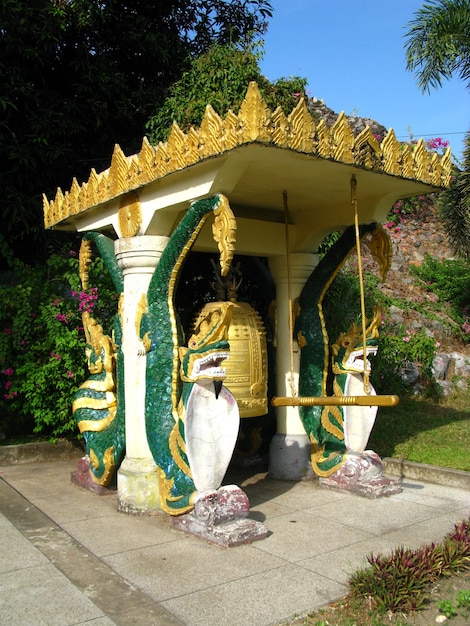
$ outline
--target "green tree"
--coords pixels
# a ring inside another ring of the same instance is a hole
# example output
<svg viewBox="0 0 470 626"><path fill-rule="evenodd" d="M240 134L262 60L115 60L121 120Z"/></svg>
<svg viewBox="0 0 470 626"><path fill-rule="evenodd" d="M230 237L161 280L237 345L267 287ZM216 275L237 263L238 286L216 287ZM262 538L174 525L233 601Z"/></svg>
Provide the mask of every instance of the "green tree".
<svg viewBox="0 0 470 626"><path fill-rule="evenodd" d="M43 234L41 193L53 194L57 186L69 188L74 175L80 180L87 177L92 166L99 170L108 167L114 144L118 142L126 153L139 150L147 119L156 108L164 103L169 86L179 78L191 59L207 51L213 44L246 43L265 31L272 8L267 0L132 0L1 0L0 10L0 171L2 230L17 255L30 262L38 252L38 247L31 245L32 239L41 240Z"/></svg>
<svg viewBox="0 0 470 626"><path fill-rule="evenodd" d="M415 14L416 18L408 24L407 40L406 45L407 70L415 72L418 84L421 89L429 92L431 87L436 88L442 86L442 79L449 79L457 73L464 82L470 87L470 4L468 0L429 0Z"/></svg>
<svg viewBox="0 0 470 626"><path fill-rule="evenodd" d="M242 47L230 43L223 45L215 45L206 53L193 59L188 68L176 82L169 88L169 96L165 102L147 122L147 129L149 140L154 143L164 140L168 137L172 122L176 121L185 132L192 126L199 126L203 117L206 106L210 104L219 115L224 116L230 109L237 112L245 95L250 81L256 81L268 105L273 108L280 104L287 114L292 110L301 96L305 96L306 78L296 77L282 78L272 82L262 75L259 65L260 53L251 45Z"/></svg>
<svg viewBox="0 0 470 626"><path fill-rule="evenodd" d="M407 69L415 72L418 84L423 92L440 87L443 81L457 74L466 84L466 88L470 90L470 0L430 0L417 11L415 19L408 24L406 47ZM440 203L441 215L445 229L455 252L470 260L470 133L466 135L462 169L457 168L450 189L441 194Z"/></svg>

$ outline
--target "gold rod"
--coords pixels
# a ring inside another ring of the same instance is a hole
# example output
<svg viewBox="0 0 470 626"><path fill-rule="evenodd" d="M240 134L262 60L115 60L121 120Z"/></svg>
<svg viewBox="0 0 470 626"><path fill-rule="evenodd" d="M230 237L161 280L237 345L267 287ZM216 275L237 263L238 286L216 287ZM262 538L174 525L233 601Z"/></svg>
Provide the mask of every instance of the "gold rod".
<svg viewBox="0 0 470 626"><path fill-rule="evenodd" d="M358 212L356 192L357 188L357 180L354 174L351 178L351 203L354 207L355 219L355 224L356 246L358 269L360 288L360 297L362 324L363 352L363 383L364 391L367 395L370 389L369 382L369 375L367 369L367 356L366 333L365 299L361 253L360 248L360 238Z"/></svg>
<svg viewBox="0 0 470 626"><path fill-rule="evenodd" d="M385 406L389 407L398 405L399 401L399 397L395 395L366 395L364 396L331 396L309 397L273 397L271 401L271 406L380 406Z"/></svg>
<svg viewBox="0 0 470 626"><path fill-rule="evenodd" d="M290 359L290 372L289 383L292 396L296 396L296 391L294 383L294 368L293 345L293 322L291 286L290 257L289 226L289 215L287 197L287 191L283 191L283 200L285 224L285 240L286 252L287 274L288 297L289 317L289 337Z"/></svg>

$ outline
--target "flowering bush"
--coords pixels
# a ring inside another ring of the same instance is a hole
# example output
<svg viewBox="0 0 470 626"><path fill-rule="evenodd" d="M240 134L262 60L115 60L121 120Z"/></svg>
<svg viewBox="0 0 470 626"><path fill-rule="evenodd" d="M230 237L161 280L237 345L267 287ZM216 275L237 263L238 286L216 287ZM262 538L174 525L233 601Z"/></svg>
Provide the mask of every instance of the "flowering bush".
<svg viewBox="0 0 470 626"><path fill-rule="evenodd" d="M449 145L449 141L443 139L439 137L435 138L432 138L426 141L426 145L429 150L432 150L438 152L442 152L446 150Z"/></svg>
<svg viewBox="0 0 470 626"><path fill-rule="evenodd" d="M431 379L434 356L439 347L439 343L433 338L427 335L425 331L421 329L416 332L406 328L402 325L392 325L385 322L379 338L379 350L372 371L375 376L375 384L382 391L389 381L384 381L384 376L390 377L392 373L400 379L402 371L409 364L419 365L421 377L425 380ZM396 380L392 381L396 384Z"/></svg>
<svg viewBox="0 0 470 626"><path fill-rule="evenodd" d="M415 218L421 214L427 209L433 207L436 199L435 194L429 194L425 196L422 195L401 200L395 202L392 208L388 214L385 226L390 232L400 232L402 224L406 223L410 219ZM429 150L441 153L449 146L449 142L439 137L426 140L426 146ZM417 144L417 140L411 140L410 142L401 144L404 146L408 145L412 147Z"/></svg>
<svg viewBox="0 0 470 626"><path fill-rule="evenodd" d="M420 212L422 213L433 207L435 200L435 194L429 194L425 196L422 195L401 200L395 202L391 210L388 214L385 226L390 232L398 232L401 230L401 226L410 220L419 216Z"/></svg>
<svg viewBox="0 0 470 626"><path fill-rule="evenodd" d="M90 273L92 281L99 285L84 292L80 286L77 255L75 250L66 250L61 253L52 254L45 266L30 267L14 260L9 270L2 275L0 282L0 406L2 417L0 428L7 437L33 431L44 436L54 437L72 434L76 431L71 409L73 393L87 376L85 353L85 342L81 317L82 311L93 311L104 325L112 316L116 297L99 258L92 262ZM98 294L106 306L100 310L97 304Z"/></svg>

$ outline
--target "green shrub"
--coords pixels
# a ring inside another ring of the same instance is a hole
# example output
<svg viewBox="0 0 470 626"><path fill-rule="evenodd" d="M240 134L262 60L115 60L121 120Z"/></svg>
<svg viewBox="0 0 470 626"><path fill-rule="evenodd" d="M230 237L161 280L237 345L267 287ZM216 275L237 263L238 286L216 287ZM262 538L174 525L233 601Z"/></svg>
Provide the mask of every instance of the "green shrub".
<svg viewBox="0 0 470 626"><path fill-rule="evenodd" d="M32 267L10 259L10 269L0 276L0 360L2 393L0 399L2 422L0 428L8 438L31 434L31 430L42 436L54 437L71 435L76 431L71 409L73 393L87 376L84 336L81 317L81 310L93 310L95 316L105 325L109 322L116 307L116 297L107 277L102 261L99 257L93 261L90 270L91 284L99 284L85 292L81 290L76 250L65 249L60 253L53 253L44 266ZM97 308L98 292L104 308Z"/></svg>
<svg viewBox="0 0 470 626"><path fill-rule="evenodd" d="M423 263L419 266L410 267L410 273L418 278L424 289L437 295L440 301L449 304L453 318L459 323L466 334L470 333L470 325L468 320L470 311L470 262L463 259L447 259L440 262L426 253Z"/></svg>

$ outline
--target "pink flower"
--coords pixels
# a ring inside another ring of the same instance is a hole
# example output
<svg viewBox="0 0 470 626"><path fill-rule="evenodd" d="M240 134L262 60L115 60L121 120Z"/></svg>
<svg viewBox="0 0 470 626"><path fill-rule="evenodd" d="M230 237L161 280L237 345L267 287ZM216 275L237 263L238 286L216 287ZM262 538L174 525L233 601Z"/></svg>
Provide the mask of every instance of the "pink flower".
<svg viewBox="0 0 470 626"><path fill-rule="evenodd" d="M56 319L60 322L66 324L68 324L67 316L64 314L60 313L56 315Z"/></svg>
<svg viewBox="0 0 470 626"><path fill-rule="evenodd" d="M98 288L94 287L89 290L89 294L85 291L80 292L79 297L79 311L91 312L97 301L98 297Z"/></svg>
<svg viewBox="0 0 470 626"><path fill-rule="evenodd" d="M61 302L60 298L56 298L53 302L52 305L55 306L56 306Z"/></svg>
<svg viewBox="0 0 470 626"><path fill-rule="evenodd" d="M5 385L5 389L8 390L11 388L12 384L13 384L11 380L8 380Z"/></svg>
<svg viewBox="0 0 470 626"><path fill-rule="evenodd" d="M410 341L410 337L408 336L404 337L403 336L403 341L407 343L408 342Z"/></svg>
<svg viewBox="0 0 470 626"><path fill-rule="evenodd" d="M3 370L3 374L6 376L12 376L14 373L14 371L12 367L6 368L8 369Z"/></svg>
<svg viewBox="0 0 470 626"><path fill-rule="evenodd" d="M5 330L4 328L4 333L8 335L12 335L12 330L10 328L6 328Z"/></svg>
<svg viewBox="0 0 470 626"><path fill-rule="evenodd" d="M73 377L74 379L74 373L69 370L68 369L67 374L68 378L72 379Z"/></svg>

